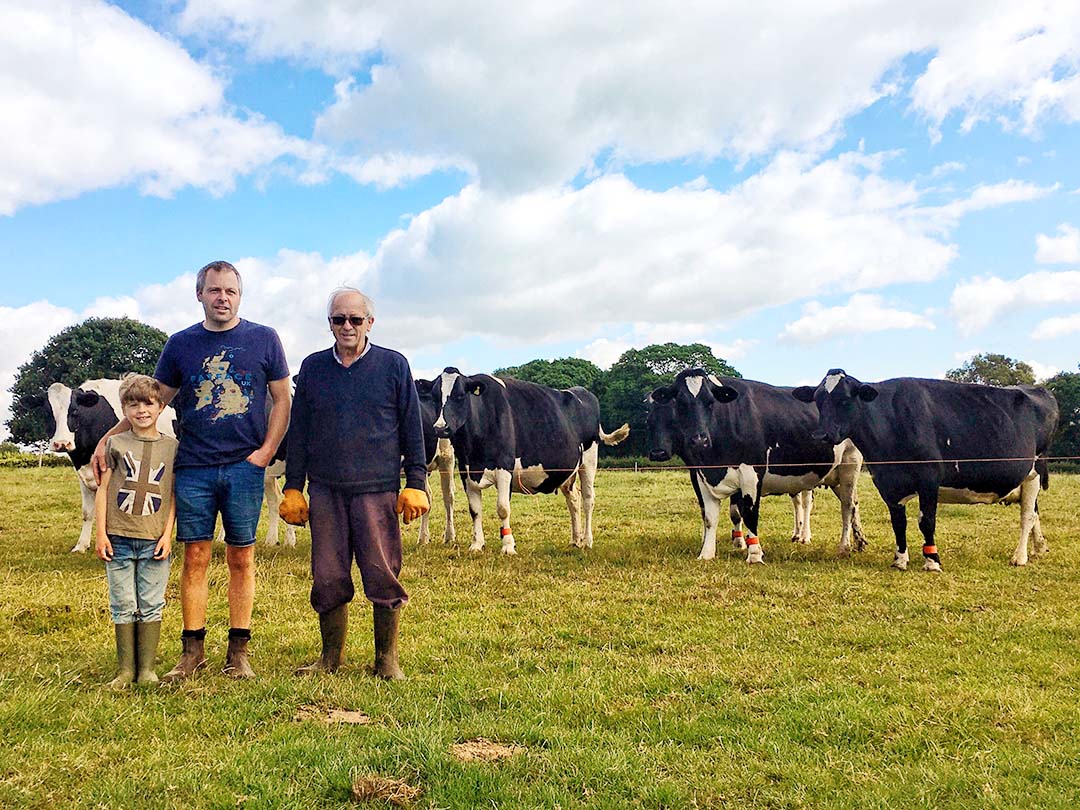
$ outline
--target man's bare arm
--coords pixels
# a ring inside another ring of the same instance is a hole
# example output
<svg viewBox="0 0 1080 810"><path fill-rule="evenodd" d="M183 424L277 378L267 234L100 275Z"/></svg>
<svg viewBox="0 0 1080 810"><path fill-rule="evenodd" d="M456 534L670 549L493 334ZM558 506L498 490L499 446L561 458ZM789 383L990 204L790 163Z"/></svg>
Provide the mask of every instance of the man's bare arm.
<svg viewBox="0 0 1080 810"><path fill-rule="evenodd" d="M269 465L288 428L291 404L291 383L289 377L269 382L268 389L273 403L270 413L267 434L262 446L250 454L246 459L251 463L264 468Z"/></svg>

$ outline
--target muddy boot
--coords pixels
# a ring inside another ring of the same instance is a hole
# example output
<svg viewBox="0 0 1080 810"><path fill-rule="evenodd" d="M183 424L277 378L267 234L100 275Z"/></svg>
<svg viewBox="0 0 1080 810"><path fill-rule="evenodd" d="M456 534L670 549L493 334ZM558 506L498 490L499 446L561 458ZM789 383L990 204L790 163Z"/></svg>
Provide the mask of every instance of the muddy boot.
<svg viewBox="0 0 1080 810"><path fill-rule="evenodd" d="M137 668L136 682L140 684L158 684L159 679L154 670L160 635L161 622L145 622L136 624Z"/></svg>
<svg viewBox="0 0 1080 810"><path fill-rule="evenodd" d="M136 655L135 646L135 623L114 624L116 642L118 666L117 676L107 685L112 689L125 689L135 680Z"/></svg>
<svg viewBox="0 0 1080 810"><path fill-rule="evenodd" d="M311 664L296 669L294 675L308 675L317 674L322 672L331 673L335 672L343 662L344 658L343 654L347 628L348 612L348 602L330 611L319 615L319 621L322 644L322 650L321 657Z"/></svg>
<svg viewBox="0 0 1080 810"><path fill-rule="evenodd" d="M162 683L173 683L187 679L206 664L206 660L204 652L204 637L182 636L183 652L175 667L160 678Z"/></svg>
<svg viewBox="0 0 1080 810"><path fill-rule="evenodd" d="M250 639L250 631L244 631L230 630L225 666L222 672L232 678L237 679L255 679L255 673L250 665L248 657L248 643Z"/></svg>
<svg viewBox="0 0 1080 810"><path fill-rule="evenodd" d="M398 663L398 629L400 609L391 609L375 606L373 615L375 654L375 661L374 672L377 677L387 680L404 680L405 676Z"/></svg>

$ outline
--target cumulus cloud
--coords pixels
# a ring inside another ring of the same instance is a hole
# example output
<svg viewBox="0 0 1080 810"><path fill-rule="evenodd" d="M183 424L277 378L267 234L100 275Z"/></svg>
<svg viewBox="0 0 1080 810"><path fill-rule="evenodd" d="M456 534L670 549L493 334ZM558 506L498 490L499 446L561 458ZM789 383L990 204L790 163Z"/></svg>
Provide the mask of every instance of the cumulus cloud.
<svg viewBox="0 0 1080 810"><path fill-rule="evenodd" d="M1034 373L1036 382L1042 382L1058 374L1062 369L1054 365L1041 363L1036 361L1027 361Z"/></svg>
<svg viewBox="0 0 1080 810"><path fill-rule="evenodd" d="M881 296L865 294L853 295L845 305L826 308L816 301L804 305L802 317L786 326L778 336L779 340L807 344L817 343L831 338L872 332L911 329L933 330L935 326L926 316L888 307Z"/></svg>
<svg viewBox="0 0 1080 810"><path fill-rule="evenodd" d="M1059 189L1059 183L1048 187L1014 179L1001 182L976 186L967 197L955 200L943 205L926 209L926 213L946 227L951 227L962 217L974 212L1013 203L1028 202L1042 198Z"/></svg>
<svg viewBox="0 0 1080 810"><path fill-rule="evenodd" d="M911 106L938 128L953 111L963 114L966 128L999 112L1028 132L1049 117L1075 120L1079 95L1075 43L1080 27L1072 0L1053 0L1035 5L973 0L910 7L890 2L771 2L751 4L686 3L674 14L663 3L636 4L620 8L617 25L582 0L557 4L476 2L465 8L412 1L356 3L350 0L298 3L288 0L189 0L180 19L183 30L240 41L258 58L286 57L316 64L341 79L336 99L319 119L317 133L329 141L353 144L365 158L399 148L403 131L416 155L437 155L475 165L482 182L519 190L536 184L565 182L601 159L609 166L695 157L745 159L785 148L825 148L841 133L844 119L907 86L900 65L909 53L935 53L926 71L911 87Z"/></svg>
<svg viewBox="0 0 1080 810"><path fill-rule="evenodd" d="M1032 338L1041 340L1054 339L1080 332L1080 312L1071 315L1048 318L1040 322L1032 333Z"/></svg>
<svg viewBox="0 0 1080 810"><path fill-rule="evenodd" d="M316 150L256 115L239 113L225 102L223 82L178 45L103 0L68 0L60 4L13 0L0 7L0 99L7 123L0 159L0 215L11 215L20 207L73 197L84 191L134 183L145 193L165 197L186 186L204 187L217 195L231 190L238 176L249 174L285 156L314 156Z"/></svg>
<svg viewBox="0 0 1080 810"><path fill-rule="evenodd" d="M1062 222L1057 228L1058 236L1054 237L1041 234L1036 235L1036 261L1041 264L1066 263L1073 263L1080 262L1080 229Z"/></svg>
<svg viewBox="0 0 1080 810"><path fill-rule="evenodd" d="M1057 304L1080 303L1080 271L1066 271L1060 272L1041 271L1025 275L1013 281L992 276L971 278L956 285L951 297L951 309L961 334L971 334L986 327L1002 314L1030 308ZM1048 333L1057 327L1048 327Z"/></svg>

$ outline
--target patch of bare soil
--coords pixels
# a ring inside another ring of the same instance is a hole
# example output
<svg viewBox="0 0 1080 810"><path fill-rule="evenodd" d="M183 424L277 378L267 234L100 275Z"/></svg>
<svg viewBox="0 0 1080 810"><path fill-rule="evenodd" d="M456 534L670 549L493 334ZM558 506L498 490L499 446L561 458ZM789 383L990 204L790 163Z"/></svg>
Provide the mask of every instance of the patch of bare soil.
<svg viewBox="0 0 1080 810"><path fill-rule="evenodd" d="M294 720L299 721L311 720L328 724L339 723L365 725L373 723L372 718L363 712L339 708L331 708L314 705L305 705L298 707Z"/></svg>
<svg viewBox="0 0 1080 810"><path fill-rule="evenodd" d="M459 761L472 762L478 761L485 762L496 762L513 756L524 751L524 747L514 744L508 744L495 742L482 738L478 738L451 745L451 752Z"/></svg>

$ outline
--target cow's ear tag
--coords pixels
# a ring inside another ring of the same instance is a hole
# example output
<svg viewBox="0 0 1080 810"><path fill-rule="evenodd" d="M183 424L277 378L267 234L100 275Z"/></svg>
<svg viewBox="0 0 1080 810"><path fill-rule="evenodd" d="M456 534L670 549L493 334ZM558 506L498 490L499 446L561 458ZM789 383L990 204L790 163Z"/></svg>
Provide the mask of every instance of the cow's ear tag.
<svg viewBox="0 0 1080 810"><path fill-rule="evenodd" d="M476 388L471 392L478 397L481 393L481 388L480 386L476 386Z"/></svg>

